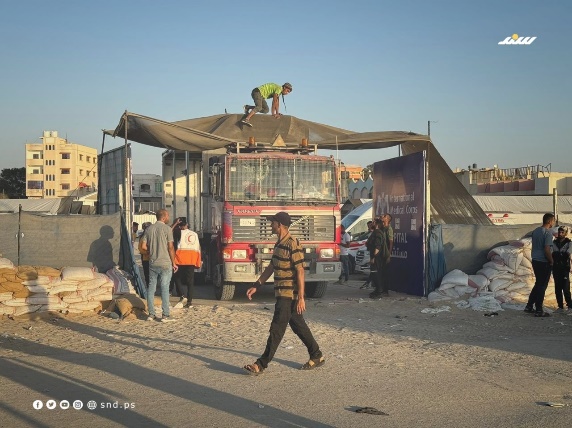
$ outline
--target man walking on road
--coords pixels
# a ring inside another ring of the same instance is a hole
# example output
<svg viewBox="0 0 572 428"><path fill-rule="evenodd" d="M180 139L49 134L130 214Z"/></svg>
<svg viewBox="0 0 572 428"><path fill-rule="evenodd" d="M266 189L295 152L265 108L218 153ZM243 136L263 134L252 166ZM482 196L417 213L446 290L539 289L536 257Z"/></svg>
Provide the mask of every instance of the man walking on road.
<svg viewBox="0 0 572 428"><path fill-rule="evenodd" d="M270 217L272 232L278 236L270 263L256 282L254 287L249 288L246 293L249 300L274 272L274 287L276 299L275 310L265 351L256 361L243 367L249 374L259 375L267 368L275 353L289 324L294 333L299 337L307 348L309 355L309 361L302 366L301 370L309 370L323 365L325 361L319 347L306 323L302 314L306 309L304 297L305 286L304 267L304 254L299 241L291 236L288 229L291 224L291 219L289 214L285 212L280 212Z"/></svg>

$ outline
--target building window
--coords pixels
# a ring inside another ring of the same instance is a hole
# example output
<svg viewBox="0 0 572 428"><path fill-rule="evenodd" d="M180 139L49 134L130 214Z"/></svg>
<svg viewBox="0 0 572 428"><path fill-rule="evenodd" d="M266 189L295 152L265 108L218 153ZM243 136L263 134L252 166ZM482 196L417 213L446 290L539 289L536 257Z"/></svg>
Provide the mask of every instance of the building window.
<svg viewBox="0 0 572 428"><path fill-rule="evenodd" d="M87 171L86 174L87 177L91 176L90 175L90 171Z"/></svg>
<svg viewBox="0 0 572 428"><path fill-rule="evenodd" d="M61 169L61 174L70 174L70 170L69 168L67 169Z"/></svg>
<svg viewBox="0 0 572 428"><path fill-rule="evenodd" d="M32 158L35 159L40 159L40 155L38 154L33 154Z"/></svg>
<svg viewBox="0 0 572 428"><path fill-rule="evenodd" d="M38 169L33 169L32 172L32 174L40 174L40 170Z"/></svg>
<svg viewBox="0 0 572 428"><path fill-rule="evenodd" d="M62 186L62 190L69 190L70 188L70 184L68 183L62 183L61 188Z"/></svg>
<svg viewBox="0 0 572 428"><path fill-rule="evenodd" d="M83 175L83 169L79 169L79 175Z"/></svg>
<svg viewBox="0 0 572 428"><path fill-rule="evenodd" d="M93 163L96 164L96 157L93 158Z"/></svg>
<svg viewBox="0 0 572 428"><path fill-rule="evenodd" d="M158 193L162 192L162 183L155 183L155 192L159 192Z"/></svg>
<svg viewBox="0 0 572 428"><path fill-rule="evenodd" d="M79 154L79 160L82 161L83 161L83 155L81 154Z"/></svg>
<svg viewBox="0 0 572 428"><path fill-rule="evenodd" d="M93 176L95 179L96 175L96 172L93 172Z"/></svg>
<svg viewBox="0 0 572 428"><path fill-rule="evenodd" d="M89 156L87 156L86 159L87 162L90 162L91 161L91 157Z"/></svg>
<svg viewBox="0 0 572 428"><path fill-rule="evenodd" d="M149 193L150 193L150 185L148 184L141 184L140 187L140 192Z"/></svg>
<svg viewBox="0 0 572 428"><path fill-rule="evenodd" d="M70 159L71 157L70 153L61 153L61 158L64 159Z"/></svg>
<svg viewBox="0 0 572 428"><path fill-rule="evenodd" d="M28 185L27 188L30 189L35 189L33 190L42 189L43 187L43 182L41 181L28 181Z"/></svg>

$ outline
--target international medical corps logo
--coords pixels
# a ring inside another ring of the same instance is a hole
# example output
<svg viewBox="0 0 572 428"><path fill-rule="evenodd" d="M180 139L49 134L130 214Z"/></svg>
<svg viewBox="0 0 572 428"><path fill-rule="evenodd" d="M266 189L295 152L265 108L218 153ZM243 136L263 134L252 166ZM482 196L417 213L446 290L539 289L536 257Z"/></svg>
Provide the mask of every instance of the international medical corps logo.
<svg viewBox="0 0 572 428"><path fill-rule="evenodd" d="M517 34L516 33L511 36L507 37L503 40L499 42L498 41L498 45L529 45L538 37L521 37Z"/></svg>

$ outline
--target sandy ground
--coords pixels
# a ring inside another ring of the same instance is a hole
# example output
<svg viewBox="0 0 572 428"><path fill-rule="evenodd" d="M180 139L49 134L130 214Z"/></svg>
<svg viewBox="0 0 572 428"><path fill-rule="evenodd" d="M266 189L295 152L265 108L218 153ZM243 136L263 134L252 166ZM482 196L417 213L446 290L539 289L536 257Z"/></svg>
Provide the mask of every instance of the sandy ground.
<svg viewBox="0 0 572 428"><path fill-rule="evenodd" d="M493 317L451 305L451 311L428 315L420 311L431 306L425 299L393 293L380 301L368 301L367 291L358 289L364 278L355 275L347 285L332 285L323 299L308 299L306 318L328 361L323 367L308 372L297 369L307 358L304 346L289 329L273 361L265 373L256 377L245 374L240 367L255 360L264 349L273 309L273 294L270 285L259 292L251 303L242 294L230 302L214 301L210 286L196 287L195 308L172 311L178 320L174 323L147 322L142 320L118 321L101 315L68 317L50 316L0 321L0 425L4 427L107 426L246 427L260 426L283 427L522 427L567 426L572 418L572 316L560 315L541 319L510 309ZM83 401L83 409L46 409L46 400ZM355 409L368 406L377 408L388 415L358 414ZM42 400L45 407L35 411L33 401ZM546 407L545 402L561 403L564 407ZM91 411L86 404L93 400L97 407Z"/></svg>

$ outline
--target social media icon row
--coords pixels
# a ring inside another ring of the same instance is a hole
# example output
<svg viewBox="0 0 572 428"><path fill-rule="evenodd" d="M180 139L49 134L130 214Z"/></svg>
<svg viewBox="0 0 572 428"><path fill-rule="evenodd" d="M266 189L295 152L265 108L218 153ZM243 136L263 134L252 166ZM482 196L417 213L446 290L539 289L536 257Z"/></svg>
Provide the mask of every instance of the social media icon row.
<svg viewBox="0 0 572 428"><path fill-rule="evenodd" d="M45 407L51 411L57 407L57 402L54 400L46 400ZM59 407L64 410L71 408L70 407L70 402L67 400L60 400ZM33 403L33 409L39 410L44 407L44 403L40 400L35 400ZM75 400L72 404L74 409L79 410L83 408L83 402L79 400ZM92 403L89 401L88 406Z"/></svg>

